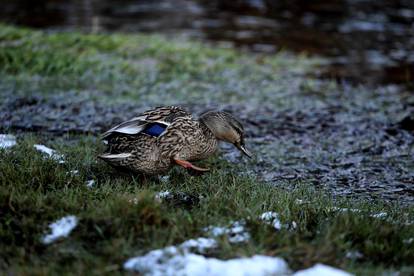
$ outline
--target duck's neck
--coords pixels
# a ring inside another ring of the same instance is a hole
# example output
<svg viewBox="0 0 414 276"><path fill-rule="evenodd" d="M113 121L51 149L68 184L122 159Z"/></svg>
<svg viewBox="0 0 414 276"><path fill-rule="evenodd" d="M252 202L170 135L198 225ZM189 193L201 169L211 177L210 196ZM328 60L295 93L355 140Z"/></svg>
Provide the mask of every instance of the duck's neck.
<svg viewBox="0 0 414 276"><path fill-rule="evenodd" d="M202 120L200 120L199 123L202 130L204 139L203 144L203 150L205 155L208 156L212 154L217 150L218 142L215 136L211 130L209 129L207 125L202 122Z"/></svg>

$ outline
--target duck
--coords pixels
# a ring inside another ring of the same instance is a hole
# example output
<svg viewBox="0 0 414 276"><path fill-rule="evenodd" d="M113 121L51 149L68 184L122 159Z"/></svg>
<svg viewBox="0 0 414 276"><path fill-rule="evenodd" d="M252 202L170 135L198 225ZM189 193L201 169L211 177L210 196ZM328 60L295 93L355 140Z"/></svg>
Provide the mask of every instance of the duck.
<svg viewBox="0 0 414 276"><path fill-rule="evenodd" d="M178 106L160 106L146 111L109 129L100 136L108 148L98 157L117 169L145 175L159 175L166 174L174 166L178 165L194 173L204 173L210 169L197 166L191 162L207 159L218 150L219 141L230 143L248 157L252 156L245 146L244 129L240 121L231 114L223 111L207 111L202 114L196 120L189 112Z"/></svg>

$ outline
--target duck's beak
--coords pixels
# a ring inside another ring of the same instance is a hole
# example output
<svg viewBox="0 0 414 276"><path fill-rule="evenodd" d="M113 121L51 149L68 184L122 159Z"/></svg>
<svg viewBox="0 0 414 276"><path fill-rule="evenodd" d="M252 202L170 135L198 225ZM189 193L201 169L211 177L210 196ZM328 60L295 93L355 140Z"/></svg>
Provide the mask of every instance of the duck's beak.
<svg viewBox="0 0 414 276"><path fill-rule="evenodd" d="M252 154L246 149L244 144L235 143L234 145L244 154L248 157L251 158L252 156Z"/></svg>

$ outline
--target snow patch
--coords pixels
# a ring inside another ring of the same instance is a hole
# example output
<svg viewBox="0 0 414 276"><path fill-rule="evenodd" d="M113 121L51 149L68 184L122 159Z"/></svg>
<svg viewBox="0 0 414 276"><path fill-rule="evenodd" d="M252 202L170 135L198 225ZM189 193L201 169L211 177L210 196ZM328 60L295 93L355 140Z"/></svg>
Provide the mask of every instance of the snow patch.
<svg viewBox="0 0 414 276"><path fill-rule="evenodd" d="M370 217L377 218L384 218L388 216L389 215L385 212L381 212L379 213L370 215L372 216Z"/></svg>
<svg viewBox="0 0 414 276"><path fill-rule="evenodd" d="M214 258L209 258L196 253L204 253L207 249L216 248L218 243L213 239L209 238L199 238L186 241L177 246L169 246L161 249L153 250L144 255L128 259L123 265L124 269L134 271L144 275L162 276L160 275L171 276L179 275L198 276L210 275L217 276L224 276L229 275L233 276L292 275L287 263L284 259L280 258L261 255L255 255L251 257L237 258L226 260L221 260ZM321 264L317 264L311 268L299 271L293 274L295 276L350 276L351 274L335 268ZM220 228L216 227L217 233L225 233L227 228Z"/></svg>
<svg viewBox="0 0 414 276"><path fill-rule="evenodd" d="M60 163L64 163L63 155L62 155L58 153L54 150L43 145L37 144L35 144L34 147L39 151L46 154L47 155L54 160L59 162Z"/></svg>
<svg viewBox="0 0 414 276"><path fill-rule="evenodd" d="M279 218L279 217L278 213L270 211L269 211L260 215L260 219L266 223L267 224L271 225L277 230L281 230L282 228L282 224Z"/></svg>
<svg viewBox="0 0 414 276"><path fill-rule="evenodd" d="M214 258L207 258L201 255L191 253L187 253L171 256L169 253L162 250L154 250L143 256L130 259L124 264L124 268L128 270L133 270L146 275L166 275L164 276L182 275L201 276L208 275L219 276L223 275L242 276L281 275L288 275L290 271L286 262L281 258L257 255L247 258L241 258L226 260L221 260Z"/></svg>
<svg viewBox="0 0 414 276"><path fill-rule="evenodd" d="M158 178L160 182L165 183L169 183L170 179L170 176L168 175L164 176L159 176Z"/></svg>
<svg viewBox="0 0 414 276"><path fill-rule="evenodd" d="M333 207L329 210L333 211L344 212L349 212L360 213L361 211L361 210L354 208L343 208L337 207Z"/></svg>
<svg viewBox="0 0 414 276"><path fill-rule="evenodd" d="M246 242L250 240L250 234L246 231L245 226L245 221L236 221L231 223L229 227L210 226L205 228L204 227L204 231L209 232L210 235L214 237L225 236L227 236L229 242L232 243L237 243Z"/></svg>
<svg viewBox="0 0 414 276"><path fill-rule="evenodd" d="M405 239L404 238L403 243L409 245L413 243L414 242L414 238L408 238L410 239Z"/></svg>
<svg viewBox="0 0 414 276"><path fill-rule="evenodd" d="M95 184L95 180L91 179L93 180L89 180L86 182L86 186L89 188L92 188Z"/></svg>
<svg viewBox="0 0 414 276"><path fill-rule="evenodd" d="M346 252L346 253L345 257L352 260L355 260L363 258L363 254L358 251L350 251Z"/></svg>
<svg viewBox="0 0 414 276"><path fill-rule="evenodd" d="M133 204L136 205L138 204L138 198L131 198L133 199L129 199L128 202Z"/></svg>
<svg viewBox="0 0 414 276"><path fill-rule="evenodd" d="M1 148L5 149L10 148L16 145L17 144L16 139L17 138L13 135L5 134L0 134L0 148Z"/></svg>
<svg viewBox="0 0 414 276"><path fill-rule="evenodd" d="M71 174L73 176L78 175L79 174L79 170L72 170L68 173Z"/></svg>
<svg viewBox="0 0 414 276"><path fill-rule="evenodd" d="M201 238L187 240L180 245L179 248L187 252L187 251L194 250L198 252L202 253L206 252L207 249L209 249L217 247L217 243L214 239L199 237Z"/></svg>
<svg viewBox="0 0 414 276"><path fill-rule="evenodd" d="M309 204L311 202L307 200L297 199L296 198L295 203L299 205L305 204Z"/></svg>
<svg viewBox="0 0 414 276"><path fill-rule="evenodd" d="M304 270L297 271L297 272L292 275L294 276L349 276L353 275L345 271L332 267L322 264L317 264L312 267Z"/></svg>
<svg viewBox="0 0 414 276"><path fill-rule="evenodd" d="M160 201L165 198L169 197L171 194L171 192L167 190L165 191L158 192L155 196L155 199Z"/></svg>
<svg viewBox="0 0 414 276"><path fill-rule="evenodd" d="M66 216L50 224L49 227L51 229L52 233L46 235L42 238L42 242L45 244L49 244L62 237L67 237L73 229L77 226L78 220L76 216L70 215L72 216Z"/></svg>

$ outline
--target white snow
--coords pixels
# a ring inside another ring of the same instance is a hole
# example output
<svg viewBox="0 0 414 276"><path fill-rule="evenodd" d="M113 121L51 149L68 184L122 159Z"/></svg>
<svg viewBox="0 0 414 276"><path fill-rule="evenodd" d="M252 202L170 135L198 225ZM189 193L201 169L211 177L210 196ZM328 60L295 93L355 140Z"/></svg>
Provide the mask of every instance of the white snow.
<svg viewBox="0 0 414 276"><path fill-rule="evenodd" d="M124 264L124 268L128 270L133 270L146 275L158 276L159 275L171 276L176 275L202 276L206 275L217 276L250 276L273 275L288 275L289 271L287 263L281 258L257 255L247 258L241 258L226 260L221 260L214 258L207 258L201 255L190 253L179 254L170 256L173 251L165 252L162 250L154 250L143 256L130 259Z"/></svg>
<svg viewBox="0 0 414 276"><path fill-rule="evenodd" d="M345 257L349 259L354 260L363 258L363 254L358 251L350 251L346 252L346 253Z"/></svg>
<svg viewBox="0 0 414 276"><path fill-rule="evenodd" d="M128 202L133 204L136 205L138 204L138 198L131 198L133 199L129 199Z"/></svg>
<svg viewBox="0 0 414 276"><path fill-rule="evenodd" d="M353 212L357 213L361 212L361 210L354 208L343 208L337 207L333 207L332 206L331 211L348 212Z"/></svg>
<svg viewBox="0 0 414 276"><path fill-rule="evenodd" d="M79 170L71 170L69 173L74 176L79 174Z"/></svg>
<svg viewBox="0 0 414 276"><path fill-rule="evenodd" d="M5 148L10 148L16 145L17 144L16 139L17 138L13 135L5 134L0 134L0 148L7 149Z"/></svg>
<svg viewBox="0 0 414 276"><path fill-rule="evenodd" d="M160 182L164 183L168 183L170 180L170 176L168 175L164 176L160 176L157 178L161 181Z"/></svg>
<svg viewBox="0 0 414 276"><path fill-rule="evenodd" d="M409 245L414 242L414 238L410 238L408 239L404 239L403 242L404 244L408 244Z"/></svg>
<svg viewBox="0 0 414 276"><path fill-rule="evenodd" d="M180 245L179 248L185 251L187 251L194 250L198 252L203 253L208 249L214 248L217 247L217 243L214 239L201 237L200 238L187 240Z"/></svg>
<svg viewBox="0 0 414 276"><path fill-rule="evenodd" d="M303 204L307 204L311 202L309 201L300 199L296 199L295 202L295 203L300 205Z"/></svg>
<svg viewBox="0 0 414 276"><path fill-rule="evenodd" d="M156 201L157 200L161 200L168 197L171 193L171 192L167 190L165 191L158 192L155 196Z"/></svg>
<svg viewBox="0 0 414 276"><path fill-rule="evenodd" d="M45 244L49 244L62 237L67 237L74 228L76 227L78 220L75 216L71 215L70 216L66 216L50 224L49 227L51 229L52 233L46 235L42 238L42 242Z"/></svg>
<svg viewBox="0 0 414 276"><path fill-rule="evenodd" d="M243 221L236 221L231 223L229 227L211 226L205 228L204 231L209 232L211 236L215 237L222 236L227 236L229 242L232 243L236 243L247 242L250 238L250 234L246 231L245 226L245 222Z"/></svg>
<svg viewBox="0 0 414 276"><path fill-rule="evenodd" d="M334 207L329 210L333 211L346 212L360 213L363 212L359 209L353 208L346 208ZM382 218L386 218L388 215L388 213L386 212L381 212L377 213L368 215L373 218L378 218L378 219Z"/></svg>
<svg viewBox="0 0 414 276"><path fill-rule="evenodd" d="M256 276L273 275L314 276L350 276L353 275L336 268L321 264L317 264L309 269L302 270L292 274L285 260L281 258L261 255L255 255L251 257L237 258L226 260L222 260L206 257L196 253L205 253L207 249L215 248L219 245L213 238L200 238L188 240L177 246L169 246L161 249L153 250L144 255L128 259L123 265L124 269L134 271L144 275L159 276L173 276L177 275L182 276L202 276L206 275L221 276ZM221 230L215 233L226 233Z"/></svg>
<svg viewBox="0 0 414 276"><path fill-rule="evenodd" d="M276 230L281 230L282 228L282 224L279 218L279 217L278 213L270 211L269 211L260 215L260 219L264 221L266 223L273 226ZM296 226L296 223L295 224Z"/></svg>
<svg viewBox="0 0 414 276"><path fill-rule="evenodd" d="M94 186L95 182L95 180L91 179L93 180L89 180L86 182L86 186L89 188L92 188Z"/></svg>
<svg viewBox="0 0 414 276"><path fill-rule="evenodd" d="M379 212L381 213L372 214L371 217L376 218L384 218L388 216L389 215L385 212Z"/></svg>
<svg viewBox="0 0 414 276"><path fill-rule="evenodd" d="M63 159L63 155L59 154L54 150L43 145L37 144L35 144L34 147L39 151L46 154L47 155L51 158L60 163L64 163L65 162Z"/></svg>
<svg viewBox="0 0 414 276"><path fill-rule="evenodd" d="M349 276L353 275L345 271L332 267L322 264L317 264L312 267L304 270L297 271L297 272L292 275L294 276Z"/></svg>

